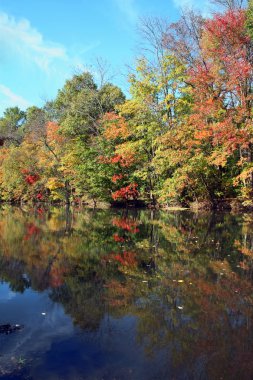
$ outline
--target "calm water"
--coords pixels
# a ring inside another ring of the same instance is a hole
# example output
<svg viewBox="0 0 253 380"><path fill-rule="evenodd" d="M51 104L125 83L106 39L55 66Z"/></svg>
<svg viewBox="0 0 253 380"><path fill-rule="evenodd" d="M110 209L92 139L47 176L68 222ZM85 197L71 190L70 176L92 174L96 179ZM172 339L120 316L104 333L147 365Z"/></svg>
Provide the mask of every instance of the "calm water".
<svg viewBox="0 0 253 380"><path fill-rule="evenodd" d="M96 211L57 208L43 209L6 207L0 209L0 324L23 324L23 329L9 334L0 334L0 379L101 379L177 379L253 379L253 215L210 214L198 215L189 212L153 213L149 211Z"/></svg>

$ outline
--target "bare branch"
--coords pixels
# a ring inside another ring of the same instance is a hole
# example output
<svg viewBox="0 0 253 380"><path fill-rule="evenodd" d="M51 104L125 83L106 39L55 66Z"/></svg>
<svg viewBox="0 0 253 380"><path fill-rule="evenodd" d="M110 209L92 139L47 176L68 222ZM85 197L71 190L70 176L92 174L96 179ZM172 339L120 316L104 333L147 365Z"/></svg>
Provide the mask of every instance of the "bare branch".
<svg viewBox="0 0 253 380"><path fill-rule="evenodd" d="M245 0L211 0L211 3L216 4L219 6L222 6L223 8L232 10L237 9L242 9L246 7L247 5L247 1Z"/></svg>

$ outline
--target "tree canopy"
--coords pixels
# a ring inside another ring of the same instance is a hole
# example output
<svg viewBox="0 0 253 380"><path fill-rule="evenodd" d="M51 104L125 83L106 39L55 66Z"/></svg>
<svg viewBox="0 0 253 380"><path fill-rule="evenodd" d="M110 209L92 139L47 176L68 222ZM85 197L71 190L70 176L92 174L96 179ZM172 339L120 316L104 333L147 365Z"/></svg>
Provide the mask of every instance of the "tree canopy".
<svg viewBox="0 0 253 380"><path fill-rule="evenodd" d="M127 99L119 87L103 79L99 86L90 72L77 73L66 82L55 98L40 108L34 106L22 111L16 107L7 109L0 121L0 133L1 145L0 193L2 200L48 200L71 202L93 201L95 205L98 200L131 202L139 199L154 204L187 203L197 201L207 200L213 203L218 199L239 198L247 204L253 204L253 130L252 126L253 86L253 3L251 0L245 9L242 1L215 1L224 7L210 17L204 17L193 11L185 11L179 20L171 24L158 18L142 19L141 31L144 43L134 69L129 76L130 94Z"/></svg>

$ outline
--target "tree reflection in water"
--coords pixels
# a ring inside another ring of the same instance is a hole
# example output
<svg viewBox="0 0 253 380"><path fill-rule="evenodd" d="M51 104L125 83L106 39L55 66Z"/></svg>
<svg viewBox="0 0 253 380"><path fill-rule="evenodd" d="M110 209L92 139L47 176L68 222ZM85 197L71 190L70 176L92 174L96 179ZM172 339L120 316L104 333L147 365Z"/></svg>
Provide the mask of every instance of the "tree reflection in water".
<svg viewBox="0 0 253 380"><path fill-rule="evenodd" d="M197 215L190 212L172 212L91 210L52 208L23 209L4 206L0 213L0 278L9 284L12 291L21 293L31 289L41 292L47 291L52 302L61 305L77 327L91 333L99 330L108 316L117 320L131 315L136 321L135 344L144 348L147 359L160 354L167 358L168 374L177 377L182 371L188 377L217 379L221 378L238 379L250 378L253 371L253 331L252 327L253 307L252 265L253 255L253 219L250 215L210 214Z"/></svg>

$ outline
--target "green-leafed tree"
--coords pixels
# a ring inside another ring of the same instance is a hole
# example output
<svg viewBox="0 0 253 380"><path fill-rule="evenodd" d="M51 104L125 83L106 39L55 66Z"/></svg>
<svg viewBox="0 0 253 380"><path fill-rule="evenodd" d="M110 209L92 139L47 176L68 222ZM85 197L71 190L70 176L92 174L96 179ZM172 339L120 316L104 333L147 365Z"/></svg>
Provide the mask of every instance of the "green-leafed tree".
<svg viewBox="0 0 253 380"><path fill-rule="evenodd" d="M2 118L0 118L0 138L5 141L10 143L11 142L17 144L19 144L22 140L23 134L24 136L24 131L23 127L26 119L26 114L23 110L22 112L18 107L10 107L5 110Z"/></svg>

